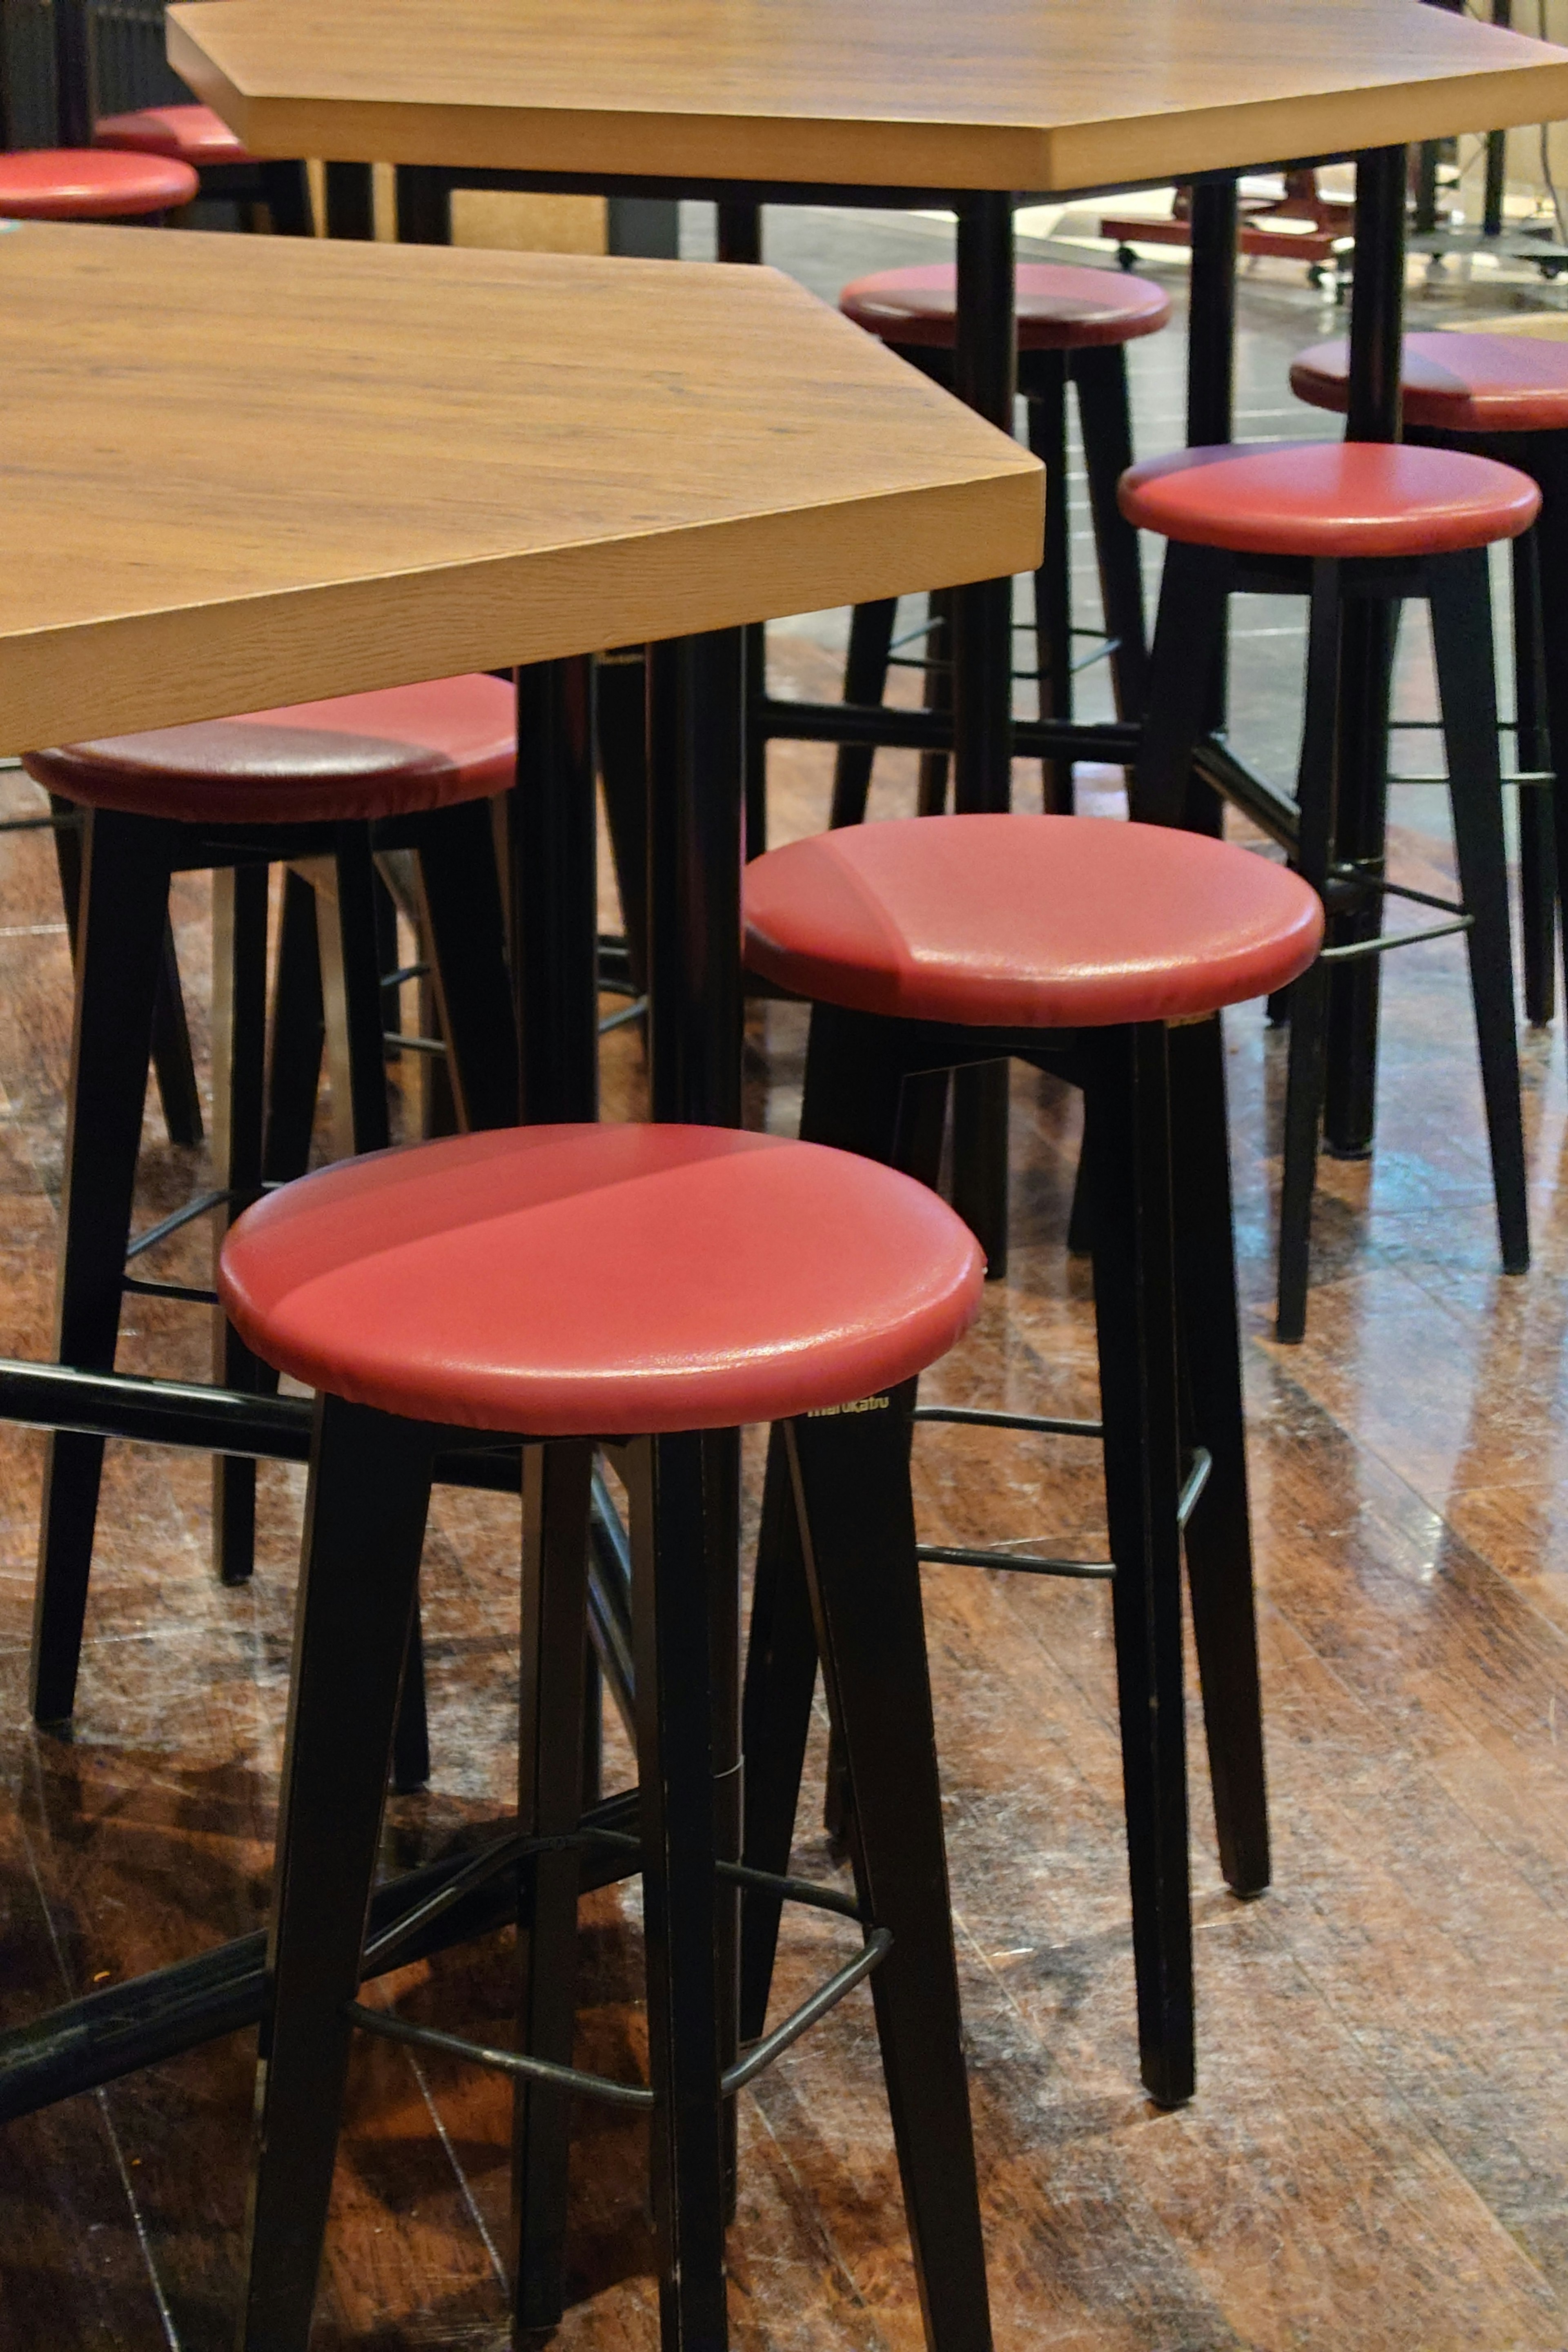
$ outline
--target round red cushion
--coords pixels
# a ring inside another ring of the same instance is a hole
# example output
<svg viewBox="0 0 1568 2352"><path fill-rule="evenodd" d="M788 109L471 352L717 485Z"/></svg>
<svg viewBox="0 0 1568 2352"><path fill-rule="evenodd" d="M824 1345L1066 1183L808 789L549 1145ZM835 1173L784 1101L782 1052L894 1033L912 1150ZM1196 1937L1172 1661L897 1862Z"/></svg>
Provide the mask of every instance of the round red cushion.
<svg viewBox="0 0 1568 2352"><path fill-rule="evenodd" d="M1519 535L1533 522L1542 500L1536 485L1510 466L1468 453L1374 443L1318 442L1202 446L1141 462L1122 475L1118 499L1128 520L1173 540L1247 552L1320 558L1422 556L1473 549Z"/></svg>
<svg viewBox="0 0 1568 2352"><path fill-rule="evenodd" d="M100 150L38 150L0 153L0 218L112 220L173 209L187 204L199 191L195 173L177 160Z"/></svg>
<svg viewBox="0 0 1568 2352"><path fill-rule="evenodd" d="M496 677L477 674L27 753L26 771L52 792L79 803L185 822L284 824L360 820L413 813L498 793L511 785L515 764L515 704L512 688Z"/></svg>
<svg viewBox="0 0 1568 2352"><path fill-rule="evenodd" d="M94 144L99 147L177 158L194 167L247 164L252 160L235 132L207 106L193 103L142 110L99 119L94 128Z"/></svg>
<svg viewBox="0 0 1568 2352"><path fill-rule="evenodd" d="M1170 297L1152 281L1110 269L1051 264L1020 264L1016 274L1016 310L1019 350L1067 350L1123 343L1161 329L1170 317ZM951 264L932 264L878 273L846 285L839 298L840 310L856 323L892 345L951 348L955 339L956 272Z"/></svg>
<svg viewBox="0 0 1568 2352"><path fill-rule="evenodd" d="M770 851L745 868L746 961L753 971L810 999L877 1013L980 1026L1057 1028L1148 1022L1203 1014L1281 988L1311 963L1322 939L1322 908L1312 889L1285 868L1241 847L1187 832L1106 819L994 814L920 818L847 827Z"/></svg>
<svg viewBox="0 0 1568 2352"><path fill-rule="evenodd" d="M225 1309L248 1346L268 1362L321 1391L407 1418L537 1436L639 1434L762 1423L875 1396L934 1362L967 1326L979 1304L984 1268L973 1237L934 1192L868 1160L762 1134L680 1126L580 1125L485 1132L340 1163L273 1193L240 1218L225 1243L218 1286Z"/></svg>
<svg viewBox="0 0 1568 2352"><path fill-rule="evenodd" d="M1465 331L1425 331L1405 336L1401 373L1405 423L1418 428L1475 434L1559 430L1568 426L1568 343L1523 337ZM1343 414L1348 405L1349 345L1342 338L1302 352L1291 364L1290 383L1299 397L1315 406Z"/></svg>

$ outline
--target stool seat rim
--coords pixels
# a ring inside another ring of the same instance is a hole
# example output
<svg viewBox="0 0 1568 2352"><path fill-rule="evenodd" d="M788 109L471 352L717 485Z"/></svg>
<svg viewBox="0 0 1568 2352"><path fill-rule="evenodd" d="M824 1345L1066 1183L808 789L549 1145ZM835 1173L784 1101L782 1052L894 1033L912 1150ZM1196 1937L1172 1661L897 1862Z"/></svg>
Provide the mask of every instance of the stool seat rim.
<svg viewBox="0 0 1568 2352"><path fill-rule="evenodd" d="M938 1196L891 1169L826 1148L736 1129L605 1124L494 1129L336 1164L269 1195L237 1220L224 1246L218 1286L225 1310L247 1345L267 1361L321 1391L412 1420L537 1437L658 1434L789 1418L876 1397L939 1359L977 1309L984 1269L973 1237Z"/></svg>
<svg viewBox="0 0 1568 2352"><path fill-rule="evenodd" d="M1299 441L1199 446L1141 461L1121 476L1118 499L1127 520L1171 540L1248 553L1311 558L1415 558L1471 550L1517 536L1534 521L1542 499L1536 484L1516 468L1469 452L1370 442Z"/></svg>
<svg viewBox="0 0 1568 2352"><path fill-rule="evenodd" d="M16 151L0 155L0 218L76 219L106 220L183 207L198 194L196 173L177 159L110 149L88 148Z"/></svg>
<svg viewBox="0 0 1568 2352"><path fill-rule="evenodd" d="M1070 1029L1198 1017L1285 986L1313 961L1322 939L1322 907L1307 883L1251 850L1177 829L1078 816L984 814L913 818L848 827L783 846L751 863L744 876L745 954L751 970L814 1001L893 1017L991 1028Z"/></svg>
<svg viewBox="0 0 1568 2352"><path fill-rule="evenodd" d="M233 131L212 108L196 102L136 110L98 119L93 131L94 146L116 151L161 155L184 161L194 167L249 164L254 160Z"/></svg>
<svg viewBox="0 0 1568 2352"><path fill-rule="evenodd" d="M1164 289L1152 280L1110 269L1068 264L1020 263L1016 273L1015 306L1019 351L1089 349L1122 344L1159 331L1169 320L1172 301ZM894 347L952 349L956 336L956 271L951 263L921 265L870 274L845 286L838 299L841 312Z"/></svg>
<svg viewBox="0 0 1568 2352"><path fill-rule="evenodd" d="M504 680L479 673L26 753L24 764L37 782L78 804L184 823L272 824L362 821L413 814L495 794L510 787L515 769L516 715L514 691Z"/></svg>
<svg viewBox="0 0 1568 2352"><path fill-rule="evenodd" d="M1568 429L1568 343L1474 331L1426 331L1406 334L1403 343L1402 392L1405 424L1415 428L1477 434ZM1291 389L1309 404L1342 414L1348 406L1349 355L1345 338L1318 344L1298 354L1290 368Z"/></svg>

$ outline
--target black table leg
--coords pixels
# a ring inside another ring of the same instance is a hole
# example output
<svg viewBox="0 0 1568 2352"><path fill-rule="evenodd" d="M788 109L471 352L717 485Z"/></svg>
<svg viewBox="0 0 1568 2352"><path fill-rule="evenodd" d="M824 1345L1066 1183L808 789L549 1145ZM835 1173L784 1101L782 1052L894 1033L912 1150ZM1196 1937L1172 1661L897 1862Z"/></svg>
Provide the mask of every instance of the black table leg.
<svg viewBox="0 0 1568 2352"><path fill-rule="evenodd" d="M1352 302L1348 439L1397 441L1401 435L1401 371L1407 152L1403 146L1370 151L1358 161L1355 269ZM1342 621L1338 838L1342 857L1375 875L1384 858L1388 715L1396 606L1387 598L1345 599ZM1371 1150L1374 1123L1376 1044L1381 959L1371 955L1338 967L1331 979L1324 1145L1335 1157L1364 1157ZM1382 928L1382 899L1373 890L1346 921L1346 938L1375 937Z"/></svg>
<svg viewBox="0 0 1568 2352"><path fill-rule="evenodd" d="M654 1118L741 1125L743 989L740 948L745 751L746 632L737 629L653 645L648 653L649 1054ZM702 1435L703 1526L715 1553L709 1565L715 1830L720 1858L739 1861L741 1849L739 1576L741 1466L738 1432L721 1431ZM719 2038L724 2065L738 2051L739 1903L733 1888L718 1895L716 1932L725 1945ZM733 2211L735 2171L733 2103L726 2110L722 2146L728 2213Z"/></svg>
<svg viewBox="0 0 1568 2352"><path fill-rule="evenodd" d="M1012 738L1011 682L1011 580L963 585L953 593L952 632L954 746L954 806L961 812L1005 811L1010 803ZM962 399L1001 430L1012 435L1016 373L1013 200L1010 194L982 194L962 198L958 209L955 389ZM1005 1276L1007 1245L1007 1069L1003 1063L959 1071L954 1088L954 1204L985 1250L990 1277Z"/></svg>
<svg viewBox="0 0 1568 2352"><path fill-rule="evenodd" d="M519 1038L521 1116L529 1122L595 1120L598 1114L596 834L590 663L586 656L526 667L518 672L518 781L508 803L513 969Z"/></svg>

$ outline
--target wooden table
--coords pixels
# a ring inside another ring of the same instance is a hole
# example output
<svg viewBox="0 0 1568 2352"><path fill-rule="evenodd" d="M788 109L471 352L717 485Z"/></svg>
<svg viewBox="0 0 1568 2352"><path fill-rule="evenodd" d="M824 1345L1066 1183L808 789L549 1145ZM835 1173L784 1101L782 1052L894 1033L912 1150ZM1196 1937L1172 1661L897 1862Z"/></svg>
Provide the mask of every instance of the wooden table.
<svg viewBox="0 0 1568 2352"><path fill-rule="evenodd" d="M594 1116L581 1097L583 1002L594 1048L595 939L558 921L562 861L592 876L594 809L588 748L569 698L570 656L634 638L659 641L653 670L654 941L649 1041L662 1115L731 1116L726 1087L740 1058L738 740L742 625L775 614L1030 566L1042 541L1042 473L1034 460L778 274L619 261L37 225L0 231L0 751L483 668L520 668L520 783L513 796L514 895L530 989L521 1091L530 1116ZM47 2103L260 2015L260 1955L246 1943L58 2011L0 2042L0 2116ZM213 1450L304 1459L310 1411L301 1402L0 1362L0 1412L9 1418Z"/></svg>
<svg viewBox="0 0 1568 2352"><path fill-rule="evenodd" d="M1349 427L1352 437L1397 438L1405 143L1568 115L1568 52L1411 0L981 0L959 12L942 0L605 0L574 10L542 0L233 0L189 5L169 10L170 60L257 153L391 162L405 168L405 233L439 236L447 181L647 194L711 195L721 203L721 250L740 260L758 251L755 206L763 201L952 205L958 215L958 389L984 416L1012 429L1012 192L1065 193L1177 178L1194 181L1188 440L1219 442L1230 433L1237 173L1247 167L1362 150ZM1049 756L1131 757L1130 730L1010 723L1010 610L1006 583L975 585L955 600L952 720L923 719L923 740L952 741L959 806L1005 805L1014 744ZM1346 624L1352 791L1364 814L1352 854L1381 855L1376 776L1386 760L1386 615L1369 604ZM1357 1052L1337 1056L1328 1131L1342 1149L1370 1143L1377 959L1335 976ZM922 719L759 702L751 732L913 741ZM958 1197L999 1265L1005 1256L1005 1157L970 1162ZM1215 781L1247 781L1218 744Z"/></svg>

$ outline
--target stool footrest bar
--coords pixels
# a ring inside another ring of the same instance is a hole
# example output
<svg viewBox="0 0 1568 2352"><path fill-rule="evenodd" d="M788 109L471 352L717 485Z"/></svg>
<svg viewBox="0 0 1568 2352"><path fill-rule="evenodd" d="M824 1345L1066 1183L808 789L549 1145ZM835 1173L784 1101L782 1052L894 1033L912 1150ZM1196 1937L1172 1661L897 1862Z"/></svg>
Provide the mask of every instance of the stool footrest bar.
<svg viewBox="0 0 1568 2352"><path fill-rule="evenodd" d="M1024 1553L1016 1554L1000 1548L976 1548L917 1545L917 1558L923 1563L961 1565L1008 1570L1080 1580L1110 1580L1115 1577L1115 1563Z"/></svg>
<svg viewBox="0 0 1568 2352"><path fill-rule="evenodd" d="M914 1421L1022 1430L1037 1433L1099 1439L1103 1438L1103 1424L1098 1421L996 1412L975 1408L938 1406L916 1406L913 1415Z"/></svg>

